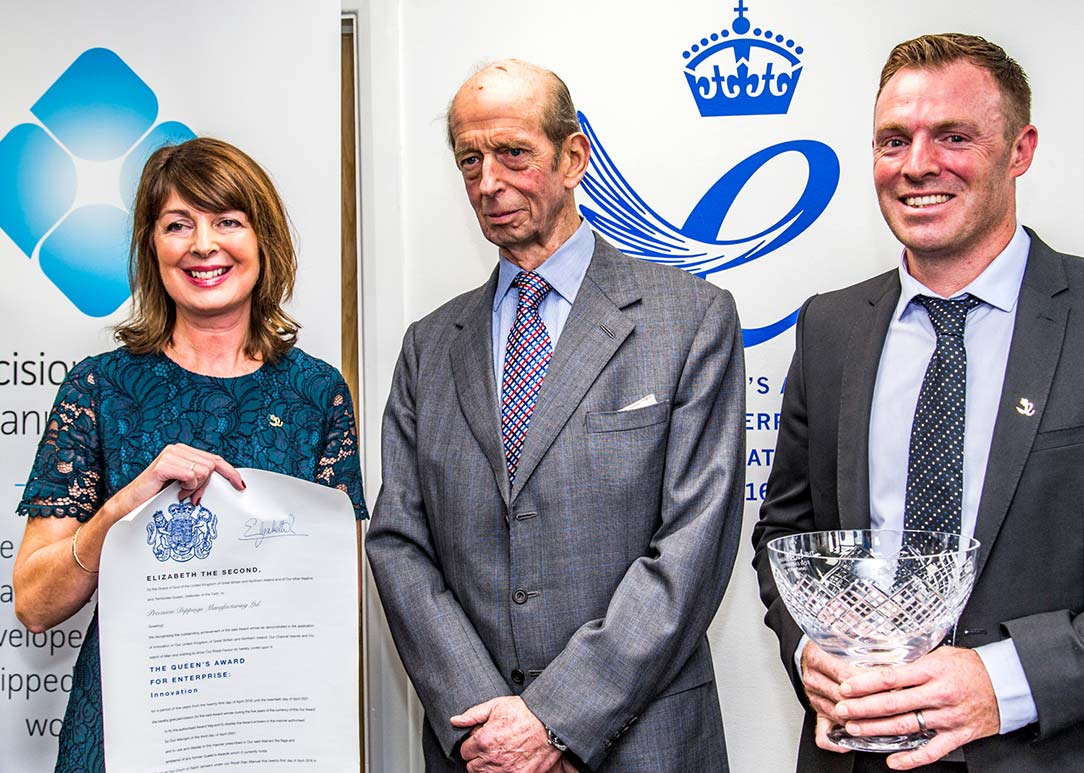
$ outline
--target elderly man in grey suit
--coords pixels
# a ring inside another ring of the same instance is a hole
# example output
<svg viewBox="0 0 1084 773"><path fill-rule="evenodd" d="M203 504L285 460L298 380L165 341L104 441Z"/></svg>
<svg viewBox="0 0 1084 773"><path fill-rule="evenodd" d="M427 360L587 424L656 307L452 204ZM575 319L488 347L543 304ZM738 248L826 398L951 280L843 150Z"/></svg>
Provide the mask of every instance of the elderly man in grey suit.
<svg viewBox="0 0 1084 773"><path fill-rule="evenodd" d="M904 769L1033 772L1080 770L1084 764L1084 452L1084 260L1053 251L1016 220L1015 182L1031 165L1038 137L1030 121L1030 88L1022 69L1000 47L973 35L928 35L896 46L884 67L874 113L873 171L882 214L905 249L897 269L847 289L815 297L801 309L775 460L754 541L767 622L779 635L783 660L808 711L798 758L803 772ZM869 528L930 528L976 536L981 544L974 590L948 644L907 665L859 673L804 638L784 608L768 567L766 545L772 537L800 531ZM890 755L846 754L825 733L840 722L853 735L935 732L924 748Z"/></svg>
<svg viewBox="0 0 1084 773"><path fill-rule="evenodd" d="M739 324L731 294L684 272L623 256L592 232L577 214L573 193L586 172L590 150L566 87L553 73L510 59L484 68L461 86L449 110L448 137L484 236L499 247L499 264L485 284L456 298L408 328L383 423L383 484L367 539L367 552L397 648L426 711L423 741L427 770L512 771L723 771L728 763L706 631L729 580L739 538L743 496L745 378Z"/></svg>

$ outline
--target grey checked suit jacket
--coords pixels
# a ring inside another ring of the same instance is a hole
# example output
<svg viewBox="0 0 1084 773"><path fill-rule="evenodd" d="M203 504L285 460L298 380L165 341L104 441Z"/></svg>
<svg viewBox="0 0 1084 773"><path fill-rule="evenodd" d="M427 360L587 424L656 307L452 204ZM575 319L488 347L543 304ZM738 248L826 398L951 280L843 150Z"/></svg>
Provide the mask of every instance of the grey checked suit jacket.
<svg viewBox="0 0 1084 773"><path fill-rule="evenodd" d="M1029 230L1032 243L1020 293L1007 367L974 534L981 543L977 583L955 631L956 646L972 647L1013 637L1038 709L1039 722L1014 732L969 743L963 749L969 771L1034 772L1084 770L1084 579L1084 260L1052 251ZM795 352L787 382L775 461L754 539L761 594L768 609L765 622L779 635L781 657L804 704L804 693L792 657L802 634L785 610L771 576L765 545L771 538L792 532L869 527L868 429L875 379L884 339L901 289L896 270L849 288L810 299L800 313ZM813 743L813 714L807 710L799 759L800 771L850 771L853 755L824 752ZM1017 411L1022 397L1034 404L1034 413Z"/></svg>
<svg viewBox="0 0 1084 773"><path fill-rule="evenodd" d="M510 491L501 442L499 410L492 363L491 318L496 272L484 286L456 298L408 328L383 424L383 483L365 546L398 650L428 715L423 742L428 770L463 770L455 746L465 733L450 726L449 717L495 696L519 695L592 771L721 771L727 768L722 726L706 632L731 573L740 533L744 480L744 368L738 319L730 294L687 273L623 256L597 236L593 258L567 320L539 394L517 471L516 488ZM651 393L658 403L634 410L619 410Z"/></svg>

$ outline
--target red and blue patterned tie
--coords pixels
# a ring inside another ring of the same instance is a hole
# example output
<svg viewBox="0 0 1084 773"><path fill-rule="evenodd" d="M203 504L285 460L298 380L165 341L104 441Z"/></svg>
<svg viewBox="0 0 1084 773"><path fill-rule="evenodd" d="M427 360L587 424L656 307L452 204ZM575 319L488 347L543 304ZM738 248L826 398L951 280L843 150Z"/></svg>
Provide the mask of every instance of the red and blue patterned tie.
<svg viewBox="0 0 1084 773"><path fill-rule="evenodd" d="M514 484L516 471L538 392L545 376L552 353L550 337L539 313L539 305L552 288L544 279L532 272L521 272L511 283L519 289L519 299L515 320L507 340L502 383L502 435L510 483Z"/></svg>

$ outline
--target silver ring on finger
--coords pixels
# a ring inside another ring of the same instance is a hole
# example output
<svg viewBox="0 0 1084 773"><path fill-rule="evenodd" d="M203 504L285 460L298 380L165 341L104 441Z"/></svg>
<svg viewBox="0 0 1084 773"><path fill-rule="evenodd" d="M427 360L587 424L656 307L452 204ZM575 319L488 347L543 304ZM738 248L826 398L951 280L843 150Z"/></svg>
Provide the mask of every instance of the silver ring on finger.
<svg viewBox="0 0 1084 773"><path fill-rule="evenodd" d="M915 709L914 714L918 724L919 732L924 734L928 732L927 724L921 711Z"/></svg>

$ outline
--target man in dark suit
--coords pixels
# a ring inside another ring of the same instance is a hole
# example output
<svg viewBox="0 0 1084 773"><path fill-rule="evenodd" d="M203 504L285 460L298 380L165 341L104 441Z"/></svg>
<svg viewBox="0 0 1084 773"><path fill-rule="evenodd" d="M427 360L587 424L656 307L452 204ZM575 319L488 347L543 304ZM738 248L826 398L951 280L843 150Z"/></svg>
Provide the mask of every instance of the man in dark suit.
<svg viewBox="0 0 1084 773"><path fill-rule="evenodd" d="M882 73L874 120L874 179L883 216L905 249L898 269L846 289L811 298L800 313L774 465L753 542L767 622L779 636L782 659L807 710L799 756L799 770L828 771L904 769L930 764L930 769L994 771L1066 771L1084 763L1084 478L1084 260L1054 252L1016 220L1015 181L1031 164L1038 136L1030 121L1030 91L1023 71L1001 48L973 35L928 35L895 47ZM922 506L915 480L928 473L931 457L946 486L932 501L938 511L955 509L956 529L981 541L975 589L948 643L910 664L860 673L805 639L785 609L771 575L766 546L777 535L830 529L903 528L913 506ZM931 360L948 361L940 352L959 346L963 334L961 429L933 439L919 421ZM841 722L851 734L876 735L937 731L924 748L888 756L849 752L831 743L825 731ZM960 308L955 341L941 330L934 309Z"/></svg>
<svg viewBox="0 0 1084 773"><path fill-rule="evenodd" d="M499 264L486 284L454 299L408 328L383 424L383 484L367 539L367 552L397 647L427 714L422 741L428 770L533 771L584 769L615 771L726 771L725 741L706 632L731 573L740 532L744 481L744 371L738 319L730 294L687 273L623 256L596 236L577 214L573 193L586 171L590 150L565 85L552 73L511 59L484 68L461 87L449 109L449 139L483 234L500 249Z"/></svg>

